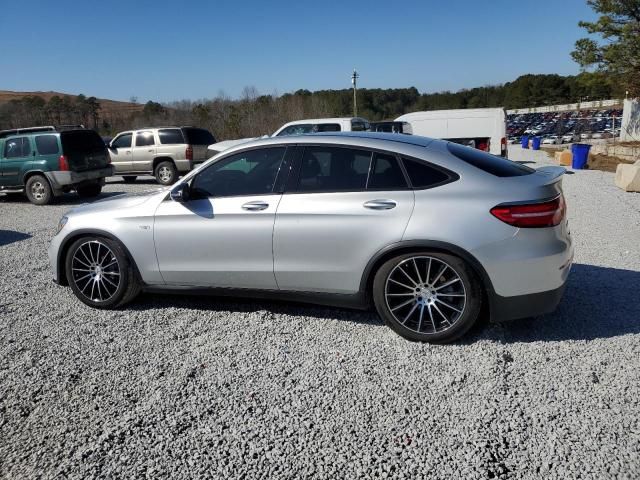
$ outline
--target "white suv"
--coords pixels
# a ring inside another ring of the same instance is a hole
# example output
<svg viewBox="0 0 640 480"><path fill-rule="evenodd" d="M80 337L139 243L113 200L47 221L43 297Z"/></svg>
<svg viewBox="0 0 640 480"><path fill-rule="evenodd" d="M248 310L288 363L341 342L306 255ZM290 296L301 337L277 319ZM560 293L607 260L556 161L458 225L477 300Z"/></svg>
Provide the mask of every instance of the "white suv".
<svg viewBox="0 0 640 480"><path fill-rule="evenodd" d="M334 118L312 119L302 120L290 122L285 124L272 135L273 137L280 136L296 135L321 132L362 131L370 131L370 124L366 119L358 117L348 117L344 118Z"/></svg>
<svg viewBox="0 0 640 480"><path fill-rule="evenodd" d="M152 174L160 184L167 185L173 184L177 180L179 173L187 173L197 164L207 160L207 146L216 142L209 130L193 127L161 127L119 132L108 145L112 164L114 168L114 175L122 176L127 183L134 182L138 175L145 175Z"/></svg>

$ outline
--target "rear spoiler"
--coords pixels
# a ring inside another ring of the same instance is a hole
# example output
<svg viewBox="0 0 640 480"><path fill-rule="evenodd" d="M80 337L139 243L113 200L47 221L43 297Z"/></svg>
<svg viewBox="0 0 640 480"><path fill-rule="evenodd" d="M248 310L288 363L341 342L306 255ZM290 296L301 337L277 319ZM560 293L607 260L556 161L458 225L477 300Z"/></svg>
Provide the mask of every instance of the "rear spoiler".
<svg viewBox="0 0 640 480"><path fill-rule="evenodd" d="M560 180L562 176L568 171L564 168L559 166L545 166L535 170L536 173L544 175L548 177L544 182L543 185L550 185Z"/></svg>

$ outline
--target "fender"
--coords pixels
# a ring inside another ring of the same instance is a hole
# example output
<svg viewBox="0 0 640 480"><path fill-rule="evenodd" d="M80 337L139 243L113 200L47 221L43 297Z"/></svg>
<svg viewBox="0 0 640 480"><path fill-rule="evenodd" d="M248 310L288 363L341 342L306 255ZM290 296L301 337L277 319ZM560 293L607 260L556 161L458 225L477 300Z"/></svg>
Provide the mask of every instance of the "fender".
<svg viewBox="0 0 640 480"><path fill-rule="evenodd" d="M74 231L63 240L58 251L57 259L56 260L58 268L58 282L62 285L67 285L65 266L65 259L66 253L69 247L77 238L88 235L95 235L105 237L111 240L118 242L125 252L134 269L139 280L143 284L137 265L128 248L115 236L109 232L97 229L79 229Z"/></svg>

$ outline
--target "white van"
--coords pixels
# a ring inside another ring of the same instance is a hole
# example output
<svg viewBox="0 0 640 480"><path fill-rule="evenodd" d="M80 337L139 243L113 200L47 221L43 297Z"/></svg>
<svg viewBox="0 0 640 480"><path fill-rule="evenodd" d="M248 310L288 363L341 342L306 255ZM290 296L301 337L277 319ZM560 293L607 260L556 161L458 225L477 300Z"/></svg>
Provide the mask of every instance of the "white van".
<svg viewBox="0 0 640 480"><path fill-rule="evenodd" d="M409 113L396 118L395 122L408 122L414 135L443 139L477 148L499 156L507 157L506 122L506 115L503 108L482 108L480 109L465 109L426 111Z"/></svg>
<svg viewBox="0 0 640 480"><path fill-rule="evenodd" d="M296 135L308 133L327 132L354 131L370 131L370 125L367 119L358 117L348 117L344 118L333 118L311 119L300 120L287 123L278 129L271 137L279 136Z"/></svg>

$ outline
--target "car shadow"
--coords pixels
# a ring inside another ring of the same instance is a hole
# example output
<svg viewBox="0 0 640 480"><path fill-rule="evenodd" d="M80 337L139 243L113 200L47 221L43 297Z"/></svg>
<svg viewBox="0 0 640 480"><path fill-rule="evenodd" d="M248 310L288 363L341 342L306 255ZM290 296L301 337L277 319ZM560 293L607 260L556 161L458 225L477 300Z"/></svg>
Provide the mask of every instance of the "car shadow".
<svg viewBox="0 0 640 480"><path fill-rule="evenodd" d="M136 300L125 307L126 310L143 311L151 309L182 308L196 311L245 313L267 312L274 315L303 316L318 319L336 319L374 326L384 326L383 321L372 310L359 310L325 306L285 300L273 299L266 300L258 298L223 296L213 294L209 295L175 294L171 292L165 293L144 293Z"/></svg>
<svg viewBox="0 0 640 480"><path fill-rule="evenodd" d="M143 179L138 178L133 182L129 183L120 178L121 179L115 178L111 178L105 181L107 185L155 185L159 187L164 186L157 182L155 178L151 177L147 178L141 178Z"/></svg>
<svg viewBox="0 0 640 480"><path fill-rule="evenodd" d="M119 195L125 194L131 192L117 191L115 192L103 192L97 196L92 198L82 198L74 193L66 193L53 199L52 205L79 205L96 201ZM0 195L0 202L11 203L18 203L31 204L26 196L26 195Z"/></svg>
<svg viewBox="0 0 640 480"><path fill-rule="evenodd" d="M535 318L523 319L494 324L483 321L457 344L472 344L483 339L501 343L542 342L601 339L640 333L640 302L636 302L640 280L640 272L620 269L581 264L574 264L563 299L555 312ZM141 310L171 308L182 308L194 310L247 313L263 311L278 315L305 316L320 319L336 319L374 326L384 326L383 322L373 310L363 311L278 300L270 300L210 295L160 294L147 293L128 306L127 310Z"/></svg>
<svg viewBox="0 0 640 480"><path fill-rule="evenodd" d="M492 326L476 334L480 337L489 338L506 343L548 341L584 340L593 340L640 333L640 303L638 297L640 282L640 272L635 271L581 264L575 264L572 268L563 299L555 312L538 317L507 322Z"/></svg>
<svg viewBox="0 0 640 480"><path fill-rule="evenodd" d="M0 229L0 247L31 238L32 238L32 235L21 232L9 230L4 230Z"/></svg>

